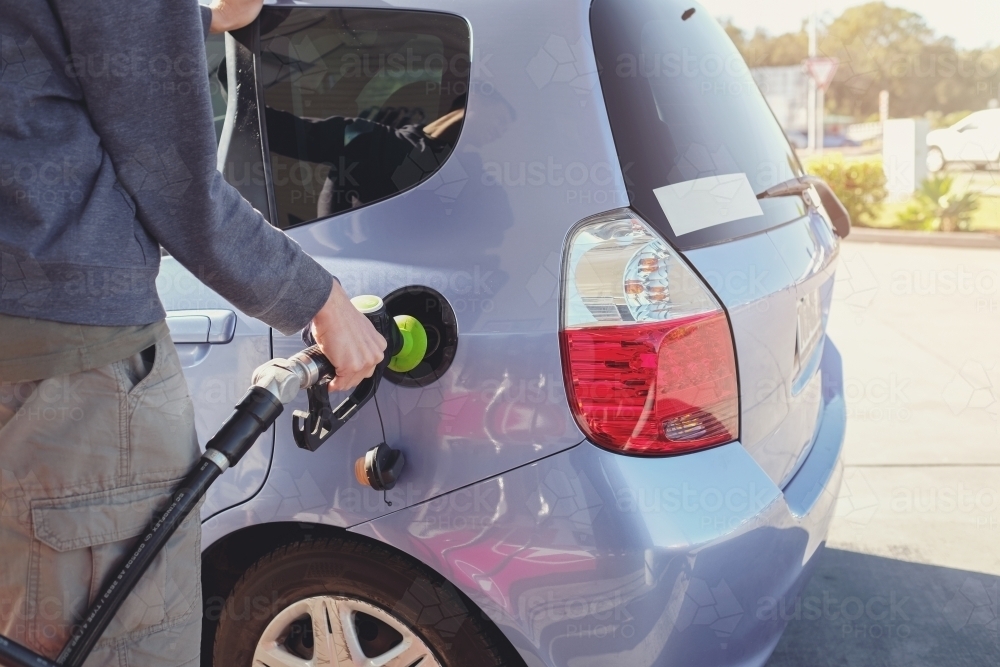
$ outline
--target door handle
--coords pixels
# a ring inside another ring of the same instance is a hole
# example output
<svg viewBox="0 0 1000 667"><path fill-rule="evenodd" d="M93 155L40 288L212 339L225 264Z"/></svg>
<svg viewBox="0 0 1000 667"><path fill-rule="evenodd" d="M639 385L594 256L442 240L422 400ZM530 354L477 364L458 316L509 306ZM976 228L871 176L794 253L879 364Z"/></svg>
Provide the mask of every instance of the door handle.
<svg viewBox="0 0 1000 667"><path fill-rule="evenodd" d="M234 336L237 318L233 311L220 309L203 309L199 310L181 310L167 311L166 322L173 340L174 344L223 344L231 342Z"/></svg>

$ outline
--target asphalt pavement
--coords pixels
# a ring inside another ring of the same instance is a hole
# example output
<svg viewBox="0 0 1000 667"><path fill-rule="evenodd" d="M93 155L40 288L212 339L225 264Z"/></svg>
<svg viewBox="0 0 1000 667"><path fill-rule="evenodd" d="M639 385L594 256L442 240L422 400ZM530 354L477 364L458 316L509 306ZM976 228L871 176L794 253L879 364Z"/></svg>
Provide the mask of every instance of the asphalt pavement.
<svg viewBox="0 0 1000 667"><path fill-rule="evenodd" d="M1000 249L846 241L842 247L829 334L843 355L848 422L844 451L845 477L828 544L805 591L781 610L790 624L767 667L924 667L1000 667L1000 369Z"/></svg>

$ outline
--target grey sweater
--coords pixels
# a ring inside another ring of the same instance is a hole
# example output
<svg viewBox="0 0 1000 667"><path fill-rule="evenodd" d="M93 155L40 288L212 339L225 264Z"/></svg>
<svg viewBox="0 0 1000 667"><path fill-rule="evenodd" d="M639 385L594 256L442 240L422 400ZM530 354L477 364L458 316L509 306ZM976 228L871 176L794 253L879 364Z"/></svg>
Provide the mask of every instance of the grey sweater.
<svg viewBox="0 0 1000 667"><path fill-rule="evenodd" d="M241 310L289 335L305 326L328 297L333 278L284 233L272 227L216 171L216 146L205 61L204 40L210 15L193 0L0 0L0 313L69 323L111 326L143 325L161 320L165 316L155 288L161 247Z"/></svg>

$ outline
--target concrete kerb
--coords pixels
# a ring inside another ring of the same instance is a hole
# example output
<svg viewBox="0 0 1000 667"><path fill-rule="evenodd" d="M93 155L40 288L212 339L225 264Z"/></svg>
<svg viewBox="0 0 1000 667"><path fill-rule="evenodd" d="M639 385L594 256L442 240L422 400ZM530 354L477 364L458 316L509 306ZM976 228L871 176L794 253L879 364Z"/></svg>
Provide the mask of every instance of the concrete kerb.
<svg viewBox="0 0 1000 667"><path fill-rule="evenodd" d="M901 244L902 245L923 245L932 246L1000 249L1000 234L996 234L980 232L931 232L853 227L845 242Z"/></svg>

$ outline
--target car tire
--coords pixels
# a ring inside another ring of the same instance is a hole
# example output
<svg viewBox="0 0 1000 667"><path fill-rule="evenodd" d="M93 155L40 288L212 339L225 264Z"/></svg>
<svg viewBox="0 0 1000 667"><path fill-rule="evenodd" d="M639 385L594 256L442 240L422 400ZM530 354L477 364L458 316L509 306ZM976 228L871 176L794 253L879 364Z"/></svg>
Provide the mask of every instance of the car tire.
<svg viewBox="0 0 1000 667"><path fill-rule="evenodd" d="M288 664L328 664L331 645L343 661L345 650L351 654L347 664L367 664L366 658L378 661L403 651L406 665L417 667L523 667L523 662L509 643L472 603L443 578L406 557L372 541L347 537L295 542L278 548L260 559L244 573L225 602L215 636L211 663L217 667L281 667Z"/></svg>
<svg viewBox="0 0 1000 667"><path fill-rule="evenodd" d="M926 159L926 165L929 173L937 173L944 170L946 163L941 149L937 147L929 147Z"/></svg>

